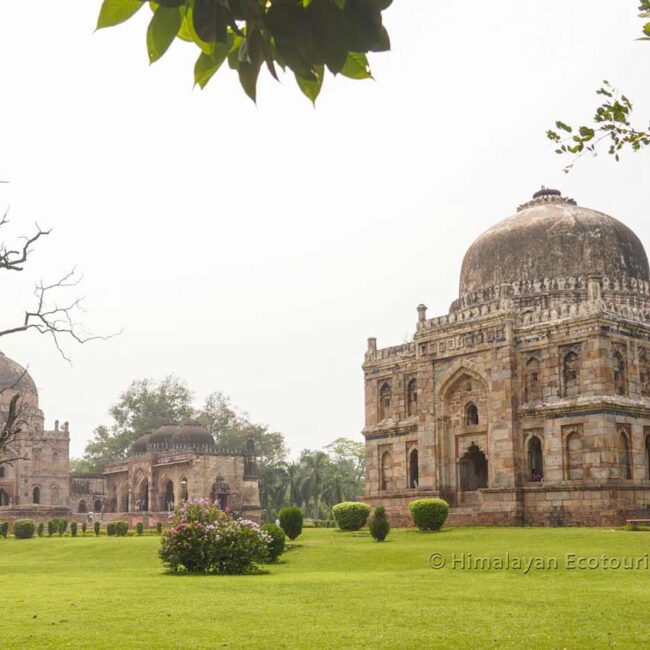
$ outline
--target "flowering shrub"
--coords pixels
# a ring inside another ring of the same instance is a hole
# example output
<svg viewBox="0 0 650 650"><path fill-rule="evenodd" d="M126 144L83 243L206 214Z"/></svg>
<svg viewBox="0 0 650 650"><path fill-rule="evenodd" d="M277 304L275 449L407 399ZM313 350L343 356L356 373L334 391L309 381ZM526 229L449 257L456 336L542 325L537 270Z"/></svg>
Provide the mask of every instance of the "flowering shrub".
<svg viewBox="0 0 650 650"><path fill-rule="evenodd" d="M268 546L272 540L271 536L265 532L253 521L241 519L234 520L216 506L205 499L187 501L170 515L170 526L162 533L160 556L164 564L175 572L234 574L245 574L253 572L259 564L268 560Z"/></svg>

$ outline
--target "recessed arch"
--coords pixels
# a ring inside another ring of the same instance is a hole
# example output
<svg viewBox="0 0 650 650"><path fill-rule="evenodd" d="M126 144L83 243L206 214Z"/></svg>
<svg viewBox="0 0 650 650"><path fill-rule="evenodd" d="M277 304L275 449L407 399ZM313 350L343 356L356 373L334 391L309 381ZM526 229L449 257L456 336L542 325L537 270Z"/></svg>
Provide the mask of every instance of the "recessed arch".
<svg viewBox="0 0 650 650"><path fill-rule="evenodd" d="M613 353L613 372L614 390L615 394L622 396L627 395L627 377L625 360L622 354L618 350Z"/></svg>
<svg viewBox="0 0 650 650"><path fill-rule="evenodd" d="M471 444L460 459L460 489L464 492L471 492L482 488L486 488L488 484L488 461L483 451L474 443Z"/></svg>
<svg viewBox="0 0 650 650"><path fill-rule="evenodd" d="M541 366L540 361L535 357L531 357L526 364L525 375L525 402L535 402L542 399L541 372Z"/></svg>
<svg viewBox="0 0 650 650"><path fill-rule="evenodd" d="M390 451L384 451L381 456L380 469L381 478L380 482L381 488L384 492L392 488L392 476L393 468L392 455Z"/></svg>
<svg viewBox="0 0 650 650"><path fill-rule="evenodd" d="M419 485L419 456L417 447L414 447L409 453L408 459L409 473L409 488L417 488Z"/></svg>
<svg viewBox="0 0 650 650"><path fill-rule="evenodd" d="M620 431L618 438L619 470L619 478L626 480L632 479L632 470L631 447L629 437L625 431Z"/></svg>
<svg viewBox="0 0 650 650"><path fill-rule="evenodd" d="M80 500L78 504L78 508L77 512L80 513L84 513L88 512L86 501L83 499L81 500Z"/></svg>
<svg viewBox="0 0 650 650"><path fill-rule="evenodd" d="M10 500L9 495L4 489L0 489L0 506L9 506L10 504Z"/></svg>
<svg viewBox="0 0 650 650"><path fill-rule="evenodd" d="M384 381L379 388L379 394L378 398L379 402L378 407L379 417L379 421L382 421L391 417L392 401L392 388L389 381Z"/></svg>
<svg viewBox="0 0 650 650"><path fill-rule="evenodd" d="M537 435L532 435L528 441L527 446L527 457L526 480L528 481L539 482L543 480L544 475L543 454L542 443L540 439Z"/></svg>
<svg viewBox="0 0 650 650"><path fill-rule="evenodd" d="M463 382L470 385L473 390L479 389L487 393L487 388L488 384L485 378L477 371L466 363L458 362L451 367L440 379L437 386L436 395L438 399L444 400L447 394L454 390L459 382Z"/></svg>
<svg viewBox="0 0 650 650"><path fill-rule="evenodd" d="M417 380L413 377L407 384L406 398L407 406L407 416L411 417L417 413L417 401L418 397L417 384Z"/></svg>
<svg viewBox="0 0 650 650"><path fill-rule="evenodd" d="M32 491L32 503L37 505L41 503L40 487L36 486L35 486Z"/></svg>
<svg viewBox="0 0 650 650"><path fill-rule="evenodd" d="M464 422L465 426L475 426L479 424L479 413L478 408L474 402L470 401L465 405L464 410Z"/></svg>
<svg viewBox="0 0 650 650"><path fill-rule="evenodd" d="M563 397L575 397L579 395L580 389L580 358L578 354L575 350L569 350L563 357L562 363L563 383Z"/></svg>
<svg viewBox="0 0 650 650"><path fill-rule="evenodd" d="M565 442L566 452L566 475L569 480L582 480L584 477L584 459L582 437L577 431L572 431L567 437Z"/></svg>

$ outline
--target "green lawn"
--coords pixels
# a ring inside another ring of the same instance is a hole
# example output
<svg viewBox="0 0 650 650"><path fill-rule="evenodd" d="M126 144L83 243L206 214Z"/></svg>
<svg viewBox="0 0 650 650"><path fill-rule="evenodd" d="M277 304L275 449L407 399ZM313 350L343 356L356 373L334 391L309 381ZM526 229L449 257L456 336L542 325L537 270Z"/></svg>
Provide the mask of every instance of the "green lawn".
<svg viewBox="0 0 650 650"><path fill-rule="evenodd" d="M649 551L650 533L603 529L546 529L466 528L426 534L410 530L394 530L384 544L375 543L366 533L343 533L332 530L305 530L297 545L264 575L236 577L166 575L157 558L158 537L100 538L90 537L0 541L1 600L0 637L2 648L51 647L100 648L434 648L492 647L507 648L620 648L644 645L650 633L650 570L623 570L496 570L430 569L429 554L443 552L449 565L451 553L494 557L558 557L563 565L566 552L585 556L638 557Z"/></svg>

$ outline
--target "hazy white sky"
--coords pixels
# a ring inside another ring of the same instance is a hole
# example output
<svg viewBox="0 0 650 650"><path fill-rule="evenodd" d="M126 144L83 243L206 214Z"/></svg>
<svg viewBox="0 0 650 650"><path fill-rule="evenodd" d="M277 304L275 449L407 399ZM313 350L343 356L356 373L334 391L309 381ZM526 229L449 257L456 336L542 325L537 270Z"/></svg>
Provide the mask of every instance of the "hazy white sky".
<svg viewBox="0 0 650 650"><path fill-rule="evenodd" d="M281 85L262 76L257 107L246 98L231 70L221 70L204 92L192 89L193 47L177 42L162 60L149 68L143 40L149 9L121 27L93 34L99 0L10 2L0 1L0 54L1 68L0 177L12 182L0 187L0 205L11 204L12 233L27 232L35 220L54 229L22 276L2 276L4 326L18 318L36 278L52 279L74 265L83 272L87 327L100 333L125 329L120 338L70 349L74 365L66 365L45 338L29 335L1 339L0 349L29 368L38 386L48 426L57 418L71 422L72 453L79 456L94 427L107 420L106 410L133 378L179 375L196 391L197 400L220 388L255 419L285 433L291 448L318 447L341 435L358 437L363 424L361 361L368 336L377 336L380 347L401 343L414 332L417 303L427 303L430 317L444 313L456 295L459 269L465 249L484 229L510 214L542 184L558 187L581 203L619 217L650 243L647 213L650 155L628 156L621 165L606 158L586 159L567 177L543 134L557 117L573 122L592 114L600 81L607 78L635 99L641 123L650 113L650 45L638 42L637 0L467 0L396 0L385 16L394 51L370 58L376 81L327 80L315 111L287 75Z"/></svg>

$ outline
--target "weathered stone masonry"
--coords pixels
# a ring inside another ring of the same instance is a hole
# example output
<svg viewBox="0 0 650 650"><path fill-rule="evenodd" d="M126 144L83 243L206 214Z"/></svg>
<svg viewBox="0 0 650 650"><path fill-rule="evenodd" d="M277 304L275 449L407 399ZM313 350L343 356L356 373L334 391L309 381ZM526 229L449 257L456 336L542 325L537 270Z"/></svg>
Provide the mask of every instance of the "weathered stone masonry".
<svg viewBox="0 0 650 650"><path fill-rule="evenodd" d="M580 207L554 190L542 190L513 216L490 229L470 247L463 262L459 296L446 316L427 320L425 305L419 305L416 331L411 343L379 350L375 339L369 339L364 365L366 422L367 502L385 505L396 523L408 523L407 502L422 496L442 496L452 504L451 522L558 525L619 523L626 517L650 509L650 273L644 247L631 230L610 216Z"/></svg>

